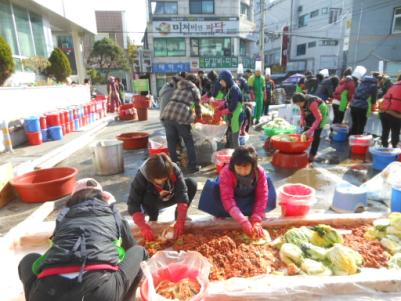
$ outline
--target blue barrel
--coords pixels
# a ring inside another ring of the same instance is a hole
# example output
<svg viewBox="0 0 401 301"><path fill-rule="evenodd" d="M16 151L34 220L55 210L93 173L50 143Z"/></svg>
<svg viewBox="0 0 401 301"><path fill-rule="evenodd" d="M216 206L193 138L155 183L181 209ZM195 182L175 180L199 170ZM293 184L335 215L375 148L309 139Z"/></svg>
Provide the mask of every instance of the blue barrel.
<svg viewBox="0 0 401 301"><path fill-rule="evenodd" d="M50 137L53 140L61 140L63 139L63 135L62 126L55 126L53 127L49 127L48 130Z"/></svg>
<svg viewBox="0 0 401 301"><path fill-rule="evenodd" d="M80 126L79 119L75 119L74 122L74 129L75 131L79 131L80 130Z"/></svg>
<svg viewBox="0 0 401 301"><path fill-rule="evenodd" d="M370 152L372 155L373 169L376 170L381 171L387 167L390 164L395 161L397 161L399 156L401 152L401 150L397 148L372 148L371 147Z"/></svg>
<svg viewBox="0 0 401 301"><path fill-rule="evenodd" d="M39 132L41 131L40 122L39 116L31 116L24 119L24 123L25 131L28 132Z"/></svg>
<svg viewBox="0 0 401 301"><path fill-rule="evenodd" d="M45 142L49 141L50 139L48 131L48 129L43 129L41 130L42 134L42 141Z"/></svg>
<svg viewBox="0 0 401 301"><path fill-rule="evenodd" d="M90 113L89 117L90 115L90 123L92 123L96 121L95 118L95 113Z"/></svg>
<svg viewBox="0 0 401 301"><path fill-rule="evenodd" d="M70 121L74 120L74 118L73 109L71 108L68 109L69 113L69 117Z"/></svg>
<svg viewBox="0 0 401 301"><path fill-rule="evenodd" d="M332 141L335 142L344 142L348 140L348 127L334 124L332 127L333 131L332 136Z"/></svg>
<svg viewBox="0 0 401 301"><path fill-rule="evenodd" d="M392 189L391 206L391 211L394 212L401 212L401 187L393 187Z"/></svg>

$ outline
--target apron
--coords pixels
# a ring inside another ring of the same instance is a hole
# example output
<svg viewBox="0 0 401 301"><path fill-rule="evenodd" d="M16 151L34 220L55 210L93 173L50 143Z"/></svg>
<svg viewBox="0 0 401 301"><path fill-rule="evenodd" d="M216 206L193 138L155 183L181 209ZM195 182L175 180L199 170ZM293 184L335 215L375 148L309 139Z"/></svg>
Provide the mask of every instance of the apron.
<svg viewBox="0 0 401 301"><path fill-rule="evenodd" d="M341 93L339 110L342 112L345 112L347 108L348 102L348 92L349 94L348 90L345 90Z"/></svg>
<svg viewBox="0 0 401 301"><path fill-rule="evenodd" d="M234 134L239 132L240 130L243 119L243 106L241 102L238 102L238 103L235 110L230 114L226 117L226 122L228 127L230 127L232 133ZM227 104L228 102L228 98L230 94L230 89L227 94L226 94L224 98L226 102Z"/></svg>
<svg viewBox="0 0 401 301"><path fill-rule="evenodd" d="M218 100L223 100L225 96L224 92L220 90L219 91L216 96L215 99Z"/></svg>
<svg viewBox="0 0 401 301"><path fill-rule="evenodd" d="M231 217L226 211L221 201L219 185L219 177L215 178L217 179L212 180L208 179L203 188L199 202L198 209L205 212L210 214L216 217ZM251 191L247 191L243 189L240 191L236 191L234 194L235 200L238 207L244 215L248 216L252 215L253 211L255 195L256 188ZM267 205L266 212L273 211L276 207L276 191L272 181L269 176L267 176L268 192ZM241 195L236 195L239 193Z"/></svg>
<svg viewBox="0 0 401 301"><path fill-rule="evenodd" d="M367 101L368 105L367 113L367 117L368 119L371 115L372 111L372 104L371 97L369 97Z"/></svg>
<svg viewBox="0 0 401 301"><path fill-rule="evenodd" d="M300 85L297 84L296 87L295 93L304 93L304 92Z"/></svg>
<svg viewBox="0 0 401 301"><path fill-rule="evenodd" d="M322 116L322 120L320 124L319 128L324 128L327 123L328 125L329 119L329 112L328 107L324 101L320 101L315 99L311 101L306 103L304 108L305 112L305 118L306 126L310 128L313 124L315 120L315 118L312 112L310 111L309 106L311 105L312 101L317 101L321 102L318 108Z"/></svg>

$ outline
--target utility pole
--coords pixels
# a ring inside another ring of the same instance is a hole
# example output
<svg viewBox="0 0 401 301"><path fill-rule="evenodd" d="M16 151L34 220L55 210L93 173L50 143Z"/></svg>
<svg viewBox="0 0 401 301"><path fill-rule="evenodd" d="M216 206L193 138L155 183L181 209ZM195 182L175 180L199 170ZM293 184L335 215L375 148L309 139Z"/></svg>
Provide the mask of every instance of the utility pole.
<svg viewBox="0 0 401 301"><path fill-rule="evenodd" d="M265 14L265 1L267 0L261 0L260 3L260 32L259 47L260 45L259 54L262 67L262 72L264 75L264 60L265 62L264 55L264 50L265 42L264 44L265 38L264 22Z"/></svg>

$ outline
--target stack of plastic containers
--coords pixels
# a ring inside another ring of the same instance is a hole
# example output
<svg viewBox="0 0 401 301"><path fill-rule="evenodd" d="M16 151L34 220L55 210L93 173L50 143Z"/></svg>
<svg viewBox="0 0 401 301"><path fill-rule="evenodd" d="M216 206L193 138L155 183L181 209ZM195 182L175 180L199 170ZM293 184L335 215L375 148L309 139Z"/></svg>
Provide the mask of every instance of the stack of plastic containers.
<svg viewBox="0 0 401 301"><path fill-rule="evenodd" d="M47 142L49 140L47 126L46 117L45 115L41 115L39 118L41 131L42 137L42 142Z"/></svg>
<svg viewBox="0 0 401 301"><path fill-rule="evenodd" d="M40 125L40 121L38 116L31 116L24 119L24 123L25 131L28 141L30 145L38 145L42 143L42 134Z"/></svg>
<svg viewBox="0 0 401 301"><path fill-rule="evenodd" d="M59 112L54 112L46 115L46 119L48 127L48 133L52 141L53 140L61 140L63 137L62 121L61 121Z"/></svg>

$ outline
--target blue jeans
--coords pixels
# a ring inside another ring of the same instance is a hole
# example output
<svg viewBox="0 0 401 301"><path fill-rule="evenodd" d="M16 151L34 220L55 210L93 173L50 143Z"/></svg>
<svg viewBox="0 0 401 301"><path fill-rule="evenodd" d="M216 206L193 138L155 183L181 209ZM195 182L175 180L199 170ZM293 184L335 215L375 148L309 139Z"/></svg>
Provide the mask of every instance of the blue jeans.
<svg viewBox="0 0 401 301"><path fill-rule="evenodd" d="M178 162L176 147L180 140L178 139L181 137L185 144L188 154L189 168L194 168L196 165L196 155L194 143L191 131L191 125L183 125L173 121L162 121L165 128L168 147L171 159L175 162Z"/></svg>

